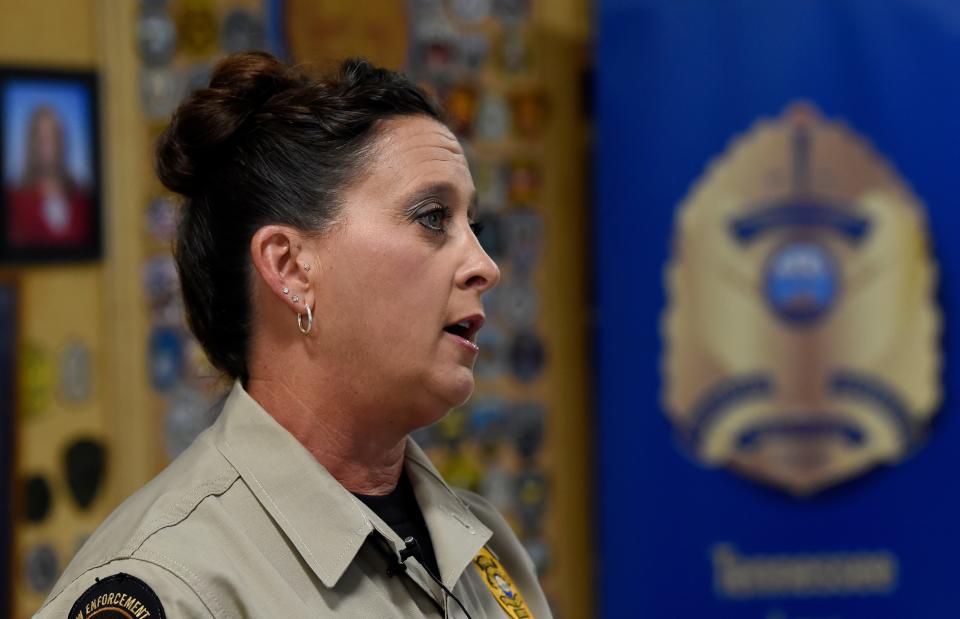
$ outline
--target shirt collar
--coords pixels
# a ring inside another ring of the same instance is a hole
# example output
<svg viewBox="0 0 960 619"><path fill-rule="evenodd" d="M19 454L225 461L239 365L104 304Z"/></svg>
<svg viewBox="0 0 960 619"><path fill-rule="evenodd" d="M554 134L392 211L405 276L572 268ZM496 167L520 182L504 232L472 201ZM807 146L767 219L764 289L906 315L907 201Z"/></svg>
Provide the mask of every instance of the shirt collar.
<svg viewBox="0 0 960 619"><path fill-rule="evenodd" d="M451 589L459 579L463 571L492 536L492 532L474 515L456 493L449 487L421 449L412 439L408 438L406 448L406 469L411 481L434 547L441 578L444 584Z"/></svg>
<svg viewBox="0 0 960 619"><path fill-rule="evenodd" d="M237 381L227 398L216 430L215 439L222 454L236 469L263 507L278 524L305 561L327 587L334 588L373 528L353 496L284 428L251 397Z"/></svg>
<svg viewBox="0 0 960 619"><path fill-rule="evenodd" d="M335 586L371 532L376 530L398 549L403 546L397 535L337 481L306 448L259 405L237 381L225 402L215 433L216 444L223 455L236 469L263 507L278 524L305 561L329 589ZM405 466L433 543L442 581L450 589L492 534L445 482L418 445L408 437L405 452Z"/></svg>

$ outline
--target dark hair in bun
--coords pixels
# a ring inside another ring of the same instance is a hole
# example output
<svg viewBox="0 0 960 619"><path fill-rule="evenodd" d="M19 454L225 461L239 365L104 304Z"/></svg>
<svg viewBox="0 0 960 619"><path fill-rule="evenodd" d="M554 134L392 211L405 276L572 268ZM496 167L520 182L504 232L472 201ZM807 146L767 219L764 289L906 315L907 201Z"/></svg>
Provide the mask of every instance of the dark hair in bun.
<svg viewBox="0 0 960 619"><path fill-rule="evenodd" d="M162 184L185 198L174 249L189 325L213 364L232 378L247 379L247 351L251 321L249 241L258 229L269 224L286 224L305 231L323 231L337 218L341 192L366 164L379 121L399 116L424 115L441 121L439 108L422 90L398 73L375 67L363 59L344 60L335 76L317 80L266 53L238 53L227 57L215 67L209 87L196 91L181 104L157 144L156 169Z"/></svg>

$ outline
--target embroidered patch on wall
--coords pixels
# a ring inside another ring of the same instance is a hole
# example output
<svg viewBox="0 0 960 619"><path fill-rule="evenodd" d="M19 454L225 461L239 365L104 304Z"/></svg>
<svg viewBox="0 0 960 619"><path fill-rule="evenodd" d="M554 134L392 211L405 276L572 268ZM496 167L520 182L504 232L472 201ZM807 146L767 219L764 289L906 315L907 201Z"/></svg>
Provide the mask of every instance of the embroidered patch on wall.
<svg viewBox="0 0 960 619"><path fill-rule="evenodd" d="M95 616L99 619L165 619L163 607L156 593L145 583L139 579L127 574L119 573L99 580L79 597L71 609L68 619L87 619Z"/></svg>
<svg viewBox="0 0 960 619"><path fill-rule="evenodd" d="M485 546L479 552L472 562L481 575L484 582L500 605L504 609L508 616L514 619L533 619L533 616L509 575L496 558L495 558Z"/></svg>

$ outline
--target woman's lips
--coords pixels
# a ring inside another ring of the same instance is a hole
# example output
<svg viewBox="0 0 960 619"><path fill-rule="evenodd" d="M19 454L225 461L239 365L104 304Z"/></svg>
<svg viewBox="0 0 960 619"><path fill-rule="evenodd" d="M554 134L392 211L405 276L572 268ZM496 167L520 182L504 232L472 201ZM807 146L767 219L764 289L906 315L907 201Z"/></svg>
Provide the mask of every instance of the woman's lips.
<svg viewBox="0 0 960 619"><path fill-rule="evenodd" d="M479 353L479 347L475 343L468 340L458 335L451 333L447 331L444 331L444 334L455 340L456 343L465 349L473 353Z"/></svg>
<svg viewBox="0 0 960 619"><path fill-rule="evenodd" d="M457 340L458 344L469 350L473 353L479 352L479 347L475 344L476 335L479 330L484 324L484 317L480 312L463 318L443 328L443 332Z"/></svg>

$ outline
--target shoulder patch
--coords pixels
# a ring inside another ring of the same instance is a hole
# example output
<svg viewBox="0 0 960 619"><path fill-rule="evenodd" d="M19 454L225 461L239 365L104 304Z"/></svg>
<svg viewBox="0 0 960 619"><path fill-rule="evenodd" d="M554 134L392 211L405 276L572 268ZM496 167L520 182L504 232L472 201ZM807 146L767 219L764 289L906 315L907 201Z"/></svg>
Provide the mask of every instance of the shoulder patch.
<svg viewBox="0 0 960 619"><path fill-rule="evenodd" d="M98 619L165 619L163 607L156 593L144 581L122 572L99 580L81 595L74 604L67 619L86 619L94 617Z"/></svg>

